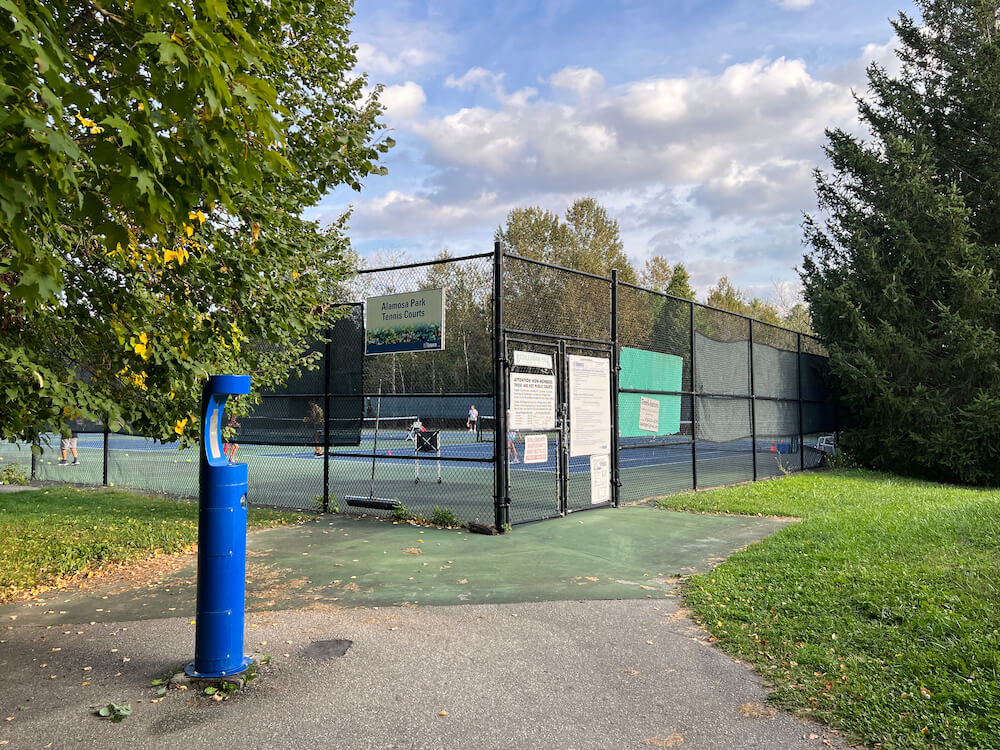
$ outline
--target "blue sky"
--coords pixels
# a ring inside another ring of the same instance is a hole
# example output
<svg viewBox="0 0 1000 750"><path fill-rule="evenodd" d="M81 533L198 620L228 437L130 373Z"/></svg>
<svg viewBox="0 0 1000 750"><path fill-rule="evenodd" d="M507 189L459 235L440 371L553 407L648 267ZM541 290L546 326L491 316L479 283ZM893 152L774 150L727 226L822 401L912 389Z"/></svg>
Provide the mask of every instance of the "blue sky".
<svg viewBox="0 0 1000 750"><path fill-rule="evenodd" d="M864 66L873 59L893 69L893 32L888 20L902 10L913 15L915 6L901 0L733 0L727 3L680 0L424 1L395 0L390 2L357 2L353 30L360 70L384 87L385 123L398 144L384 160L390 174L367 179L362 193L338 189L310 213L325 222L351 207L350 233L354 247L371 261L430 258L445 248L458 255L490 249L494 230L514 207L540 206L562 214L575 198L593 194L619 223L626 251L638 268L654 254L685 263L701 296L723 274L755 296L790 299L798 287L802 213L815 211L811 170L823 162L824 127L857 128L851 90L865 91Z"/></svg>

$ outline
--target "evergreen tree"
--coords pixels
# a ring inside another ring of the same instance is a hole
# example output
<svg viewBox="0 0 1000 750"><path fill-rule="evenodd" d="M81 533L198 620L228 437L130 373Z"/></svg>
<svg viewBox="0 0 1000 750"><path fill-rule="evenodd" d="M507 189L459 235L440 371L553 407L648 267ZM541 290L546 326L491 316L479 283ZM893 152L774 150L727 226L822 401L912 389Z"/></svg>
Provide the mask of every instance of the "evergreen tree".
<svg viewBox="0 0 1000 750"><path fill-rule="evenodd" d="M1000 252L1000 41L997 0L919 0L922 22L901 14L893 24L900 41L901 72L894 77L874 63L868 70L869 95L857 98L858 113L869 134L861 138L838 129L827 132L831 173L816 172L818 203L826 218L807 217L803 227L811 249L804 261L802 276L816 331L829 343L831 380L851 419L847 447L858 460L871 466L944 480L995 484L1000 481L1000 467L995 458L1000 426L1000 298L997 275Z"/></svg>
<svg viewBox="0 0 1000 750"><path fill-rule="evenodd" d="M673 267L669 283L664 291L668 294L693 301L695 300L695 293L690 284L690 275L687 271L683 263L678 262Z"/></svg>
<svg viewBox="0 0 1000 750"><path fill-rule="evenodd" d="M690 285L690 276L682 262L678 262L672 266L664 256L656 255L646 260L640 276L640 285L648 289L691 300L695 300L695 294Z"/></svg>

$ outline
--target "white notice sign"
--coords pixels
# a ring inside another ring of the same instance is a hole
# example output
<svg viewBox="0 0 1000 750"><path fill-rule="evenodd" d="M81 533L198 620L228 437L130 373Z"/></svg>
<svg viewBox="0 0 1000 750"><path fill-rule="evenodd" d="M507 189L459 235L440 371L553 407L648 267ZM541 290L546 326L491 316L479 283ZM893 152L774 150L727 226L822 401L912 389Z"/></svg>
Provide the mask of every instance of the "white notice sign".
<svg viewBox="0 0 1000 750"><path fill-rule="evenodd" d="M529 434L524 436L524 452L523 461L525 464L538 463L546 463L548 459L547 438L546 434Z"/></svg>
<svg viewBox="0 0 1000 750"><path fill-rule="evenodd" d="M638 425L639 429L656 433L659 431L659 420L660 402L655 399L644 396L640 398Z"/></svg>
<svg viewBox="0 0 1000 750"><path fill-rule="evenodd" d="M590 455L590 462L591 492L591 504L597 504L606 503L610 501L610 456L606 454L604 455Z"/></svg>
<svg viewBox="0 0 1000 750"><path fill-rule="evenodd" d="M515 350L513 354L513 367L530 367L553 370L552 356L547 354L519 350Z"/></svg>
<svg viewBox="0 0 1000 750"><path fill-rule="evenodd" d="M571 355L568 358L569 376L570 447L570 456L593 455L610 455L611 423L610 372L608 359Z"/></svg>
<svg viewBox="0 0 1000 750"><path fill-rule="evenodd" d="M555 428L555 411L556 395L555 377L551 375L541 375L515 372L510 374L510 429L521 430L547 430Z"/></svg>

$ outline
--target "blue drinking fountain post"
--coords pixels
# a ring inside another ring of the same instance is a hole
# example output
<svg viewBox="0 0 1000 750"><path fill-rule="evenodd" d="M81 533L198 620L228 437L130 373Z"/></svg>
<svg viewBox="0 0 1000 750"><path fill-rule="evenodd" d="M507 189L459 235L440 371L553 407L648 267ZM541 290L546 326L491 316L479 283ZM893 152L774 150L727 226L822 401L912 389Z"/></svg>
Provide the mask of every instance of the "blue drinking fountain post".
<svg viewBox="0 0 1000 750"><path fill-rule="evenodd" d="M230 464L223 449L222 430L224 407L229 396L250 393L250 376L220 375L210 377L203 390L202 401L203 420L200 459L200 494L195 659L184 668L189 677L220 678L239 674L247 669L252 660L243 654L244 636L247 508L248 473L246 464Z"/></svg>

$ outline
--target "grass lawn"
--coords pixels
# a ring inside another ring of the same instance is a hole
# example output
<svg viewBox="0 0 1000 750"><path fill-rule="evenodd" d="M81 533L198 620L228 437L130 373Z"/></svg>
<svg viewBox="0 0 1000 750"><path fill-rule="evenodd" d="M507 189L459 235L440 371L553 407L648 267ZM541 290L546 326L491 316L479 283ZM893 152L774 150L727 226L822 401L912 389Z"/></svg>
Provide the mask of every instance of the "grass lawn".
<svg viewBox="0 0 1000 750"><path fill-rule="evenodd" d="M967 489L860 471L845 470L797 475L775 481L663 498L657 502L664 508L726 513L795 516L804 520L735 555L710 574L691 577L684 586L686 601L724 650L752 664L774 687L773 701L780 706L817 719L882 748L1000 748L1000 491Z"/></svg>
<svg viewBox="0 0 1000 750"><path fill-rule="evenodd" d="M192 503L110 489L84 489L68 486L0 495L0 604L41 587L50 587L88 574L110 564L123 563L160 554L186 551L197 542L198 506ZM259 528L301 521L306 516L251 507L248 514L248 527Z"/></svg>

